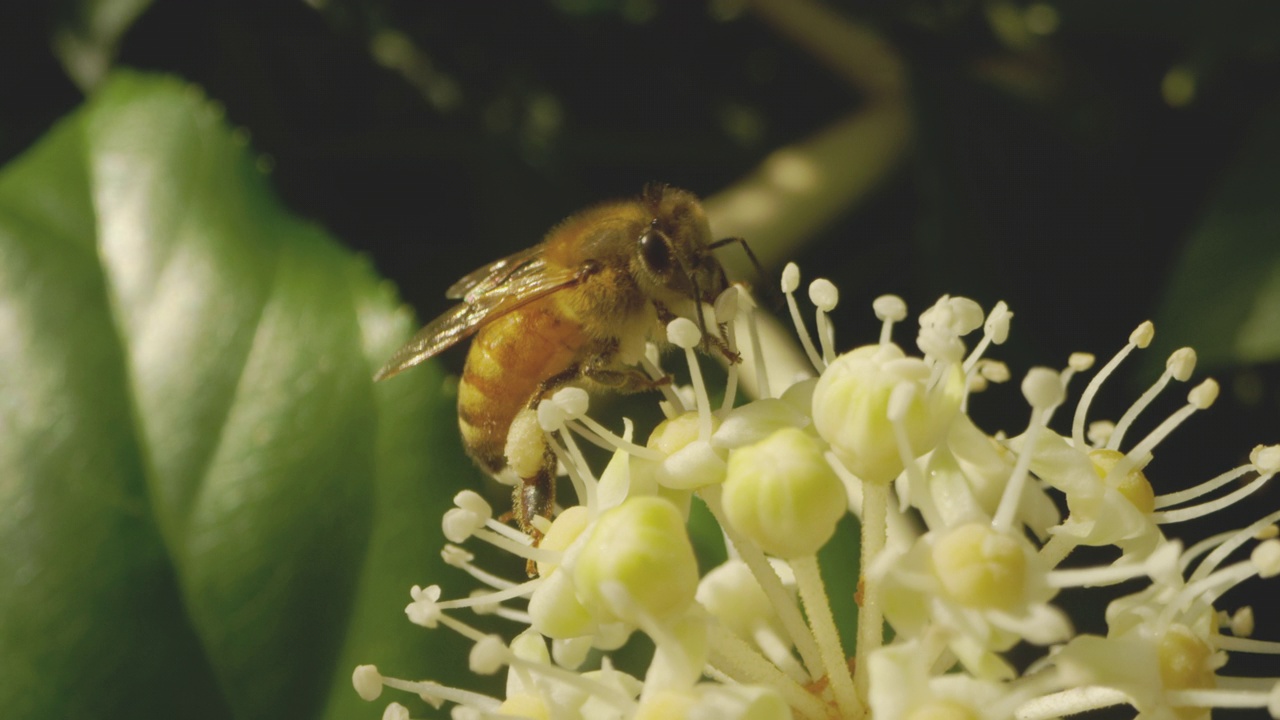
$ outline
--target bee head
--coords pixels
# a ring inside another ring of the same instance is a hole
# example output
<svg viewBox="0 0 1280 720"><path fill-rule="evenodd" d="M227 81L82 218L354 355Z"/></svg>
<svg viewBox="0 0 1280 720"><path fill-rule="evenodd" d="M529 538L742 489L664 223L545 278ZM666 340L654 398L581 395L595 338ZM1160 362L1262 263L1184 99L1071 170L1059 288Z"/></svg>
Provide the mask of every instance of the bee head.
<svg viewBox="0 0 1280 720"><path fill-rule="evenodd" d="M723 268L711 254L709 246L711 235L706 215L693 193L661 185L650 184L643 190L642 203L651 215L650 223L640 230L634 247L636 274L653 285L652 292L669 305L677 305L677 301L712 302L728 285Z"/></svg>

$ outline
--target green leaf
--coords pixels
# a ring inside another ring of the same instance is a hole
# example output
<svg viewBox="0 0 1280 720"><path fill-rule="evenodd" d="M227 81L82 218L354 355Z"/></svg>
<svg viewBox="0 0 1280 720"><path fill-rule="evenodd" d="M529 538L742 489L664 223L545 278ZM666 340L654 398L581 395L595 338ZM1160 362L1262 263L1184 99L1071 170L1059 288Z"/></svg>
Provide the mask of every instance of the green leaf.
<svg viewBox="0 0 1280 720"><path fill-rule="evenodd" d="M403 620L409 585L436 582L441 574L439 516L469 464L458 449L453 411L439 370L428 367L375 386L370 375L414 327L387 284L317 228L288 215L272 195L243 139L198 91L172 79L117 74L89 103L0 173L0 563L0 703L12 717L295 717L377 715L350 688L350 671L358 662L377 662L409 676L460 663Z"/></svg>
<svg viewBox="0 0 1280 720"><path fill-rule="evenodd" d="M1201 365L1210 367L1234 364L1266 362L1280 358L1280 205L1275 201L1280 189L1280 101L1261 111L1251 132L1242 145L1240 155L1225 176L1178 261L1157 318L1158 337L1166 340L1162 350L1172 351L1171 341L1194 346ZM1168 352L1156 352L1161 364Z"/></svg>

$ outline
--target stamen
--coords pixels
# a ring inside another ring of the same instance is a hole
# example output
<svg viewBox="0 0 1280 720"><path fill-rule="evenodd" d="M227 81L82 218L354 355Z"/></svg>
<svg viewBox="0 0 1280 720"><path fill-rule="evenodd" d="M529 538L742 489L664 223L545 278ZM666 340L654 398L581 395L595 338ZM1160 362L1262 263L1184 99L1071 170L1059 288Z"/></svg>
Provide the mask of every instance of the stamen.
<svg viewBox="0 0 1280 720"><path fill-rule="evenodd" d="M1084 432L1085 419L1093 399L1103 383L1135 348L1144 348L1149 345L1154 335L1154 325L1149 321L1145 321L1132 332L1128 343L1113 357L1105 365L1086 387L1077 406L1072 425L1072 442L1075 447L1082 450L1086 448Z"/></svg>
<svg viewBox="0 0 1280 720"><path fill-rule="evenodd" d="M658 387L664 398L665 402L659 402L660 407L668 419L684 413L687 409L676 392L671 382ZM657 347L650 342L646 347L646 355L639 360L641 366L653 381L657 381L666 376L659 365Z"/></svg>
<svg viewBox="0 0 1280 720"><path fill-rule="evenodd" d="M1214 643L1217 647L1224 650L1261 654L1280 655L1280 642L1222 635L1216 635Z"/></svg>
<svg viewBox="0 0 1280 720"><path fill-rule="evenodd" d="M1055 568L1064 561L1079 544L1077 538L1066 533L1054 533L1040 550L1038 554L1049 566Z"/></svg>
<svg viewBox="0 0 1280 720"><path fill-rule="evenodd" d="M739 291L737 285L732 285L719 295L713 307L717 327L724 327L725 340L731 352L737 352L736 339L736 322ZM721 408L727 411L733 407L736 399L738 381L739 363L729 363L727 367L726 387Z"/></svg>
<svg viewBox="0 0 1280 720"><path fill-rule="evenodd" d="M1122 477L1134 469L1143 466L1150 461L1152 450L1183 422L1198 410L1206 409L1212 404L1217 394L1217 384L1213 379L1207 379L1188 393L1188 404L1173 413L1137 444L1119 461L1110 469L1104 482L1110 483L1114 478Z"/></svg>
<svg viewBox="0 0 1280 720"><path fill-rule="evenodd" d="M483 590L478 589L469 596L477 602L471 606L471 610L478 615L493 615L526 627L532 624L532 617L529 613L504 605L500 602L492 602Z"/></svg>
<svg viewBox="0 0 1280 720"><path fill-rule="evenodd" d="M882 321L879 344L883 345L892 343L892 325L905 319L907 315L907 307L904 301L896 295L887 294L877 297L873 302L873 310L877 319Z"/></svg>
<svg viewBox="0 0 1280 720"><path fill-rule="evenodd" d="M1260 530L1280 520L1280 510L1277 510L1232 534L1205 558L1190 577L1189 581L1196 581L1204 578L1214 571L1225 559L1255 536Z"/></svg>
<svg viewBox="0 0 1280 720"><path fill-rule="evenodd" d="M756 313L756 305L749 293L740 289L741 296L740 301L746 309L745 315L752 355L752 361L755 365L756 381L756 394L760 399L772 397L768 376L765 358L762 347Z"/></svg>
<svg viewBox="0 0 1280 720"><path fill-rule="evenodd" d="M895 486L899 499L899 512L905 512L913 499L917 501L918 508L929 527L940 527L943 523L931 495L926 489L926 479L920 466L916 461L916 453L912 447L904 418L917 394L917 387L911 382L902 382L892 390L887 407L887 418L891 424L897 450L905 472L905 477L900 476ZM868 567L885 542L878 532L872 536L863 538L864 558L864 567ZM914 487L922 489L916 498L911 492ZM863 517L864 536L867 532L867 518ZM832 464L842 469L844 465L837 460ZM868 547L874 552L865 552ZM874 612L879 612L878 604ZM870 523L878 522L873 518Z"/></svg>
<svg viewBox="0 0 1280 720"><path fill-rule="evenodd" d="M532 546L528 541L516 542L503 535L487 529L482 529L474 532L473 537L517 557L538 562L558 562L559 553L544 550Z"/></svg>
<svg viewBox="0 0 1280 720"><path fill-rule="evenodd" d="M1060 382L1064 390L1064 394L1075 374L1082 372L1092 366L1093 356L1083 353L1072 353L1068 360L1067 367L1060 372Z"/></svg>
<svg viewBox="0 0 1280 720"><path fill-rule="evenodd" d="M992 525L995 530L1006 531L1010 529L1022 498L1024 487L1027 481L1031 459L1034 454L1041 429L1046 425L1053 411L1063 400L1065 393L1057 373L1047 368L1034 368L1027 373L1022 385L1024 395L1032 407L1031 419L1023 438L1023 446L1009 480L1002 494Z"/></svg>
<svg viewBox="0 0 1280 720"><path fill-rule="evenodd" d="M489 696L474 692L451 687L428 681L410 681L384 677L383 684L387 687L457 704L461 706L473 708L485 713L495 713L501 705L501 701Z"/></svg>
<svg viewBox="0 0 1280 720"><path fill-rule="evenodd" d="M1176 565L1181 546L1175 541L1163 545L1142 563L1131 563L1116 565L1050 571L1046 576L1046 582L1052 588L1088 587L1100 587L1117 584L1144 575L1157 578L1168 573Z"/></svg>
<svg viewBox="0 0 1280 720"><path fill-rule="evenodd" d="M991 344L1001 345L1007 340L1010 321L1013 315L1004 301L999 301L988 315L984 325L984 333L982 338L964 362L962 369L967 374L976 364Z"/></svg>
<svg viewBox="0 0 1280 720"><path fill-rule="evenodd" d="M620 711L626 716L634 712L636 704L634 700L612 685L600 682L580 674L551 664L531 661L520 657L504 646L506 663L511 667L550 678L581 692L584 696L601 700Z"/></svg>
<svg viewBox="0 0 1280 720"><path fill-rule="evenodd" d="M473 563L474 555L459 546L447 543L441 552L441 557L447 565L462 570L475 579L495 589L504 589L516 586L516 583L510 581L492 574L480 568Z"/></svg>
<svg viewBox="0 0 1280 720"><path fill-rule="evenodd" d="M705 442L709 442L712 431L712 423L709 397L694 350L701 338L701 334L694 323L685 318L677 318L668 325L668 337L673 344L684 349L691 376L699 418L699 438Z"/></svg>
<svg viewBox="0 0 1280 720"><path fill-rule="evenodd" d="M1157 496L1154 501L1156 509L1177 505L1198 498L1219 488L1254 470L1251 465L1243 465L1225 472L1211 479L1184 490Z"/></svg>
<svg viewBox="0 0 1280 720"><path fill-rule="evenodd" d="M1211 606L1215 600L1228 590L1258 574L1258 567L1247 559L1216 571L1204 578L1188 582L1163 606L1156 622L1156 627L1167 628L1178 614L1182 613L1197 598Z"/></svg>
<svg viewBox="0 0 1280 720"><path fill-rule="evenodd" d="M818 278L811 283L809 289L809 296L811 303L815 305L815 321L818 331L822 352L824 367L834 361L836 355L834 345L834 328L828 315L838 304L838 290L835 285L825 278Z"/></svg>
<svg viewBox="0 0 1280 720"><path fill-rule="evenodd" d="M1209 689L1190 689L1186 690L1168 690L1165 699L1171 705L1175 707L1229 708L1268 708L1269 693L1258 691L1252 692L1237 690Z"/></svg>
<svg viewBox="0 0 1280 720"><path fill-rule="evenodd" d="M525 534L519 530L507 524L501 523L494 519L490 518L485 521L485 528L495 532L508 538L513 541L526 545L532 545L531 539Z"/></svg>
<svg viewBox="0 0 1280 720"><path fill-rule="evenodd" d="M446 601L437 601L435 606L441 610L461 608L467 608L486 603L499 603L513 598L526 597L532 594L542 582L542 578L535 578L503 590Z"/></svg>
<svg viewBox="0 0 1280 720"><path fill-rule="evenodd" d="M1198 505L1161 512L1156 512L1152 514L1153 521L1159 524L1166 524L1187 521L1211 514L1229 506L1254 493L1270 480L1271 475L1261 475L1246 485L1227 495Z"/></svg>
<svg viewBox="0 0 1280 720"><path fill-rule="evenodd" d="M1166 362L1166 368L1157 380L1125 413L1117 423L1106 445L1107 449L1118 450L1125 433L1132 423L1141 413L1168 384L1173 378L1184 383L1194 371L1196 357L1193 349L1184 347L1174 352Z"/></svg>
<svg viewBox="0 0 1280 720"><path fill-rule="evenodd" d="M570 433L558 433L554 435L548 433L547 440L548 444L559 461L565 468L573 485L580 504L589 507L595 507L596 490L598 483L591 473ZM558 438L564 438L567 447L562 446Z"/></svg>
<svg viewBox="0 0 1280 720"><path fill-rule="evenodd" d="M794 294L799 285L800 275L798 266L794 263L788 263L783 272L781 288L786 298L792 321L805 352L814 368L820 372L825 368L825 364L817 353L809 333L802 319Z"/></svg>
<svg viewBox="0 0 1280 720"><path fill-rule="evenodd" d="M639 445L613 433L600 423L585 415L575 420L567 423L567 427L602 448L611 451L622 450L636 457L650 460L661 461L665 456L659 451Z"/></svg>

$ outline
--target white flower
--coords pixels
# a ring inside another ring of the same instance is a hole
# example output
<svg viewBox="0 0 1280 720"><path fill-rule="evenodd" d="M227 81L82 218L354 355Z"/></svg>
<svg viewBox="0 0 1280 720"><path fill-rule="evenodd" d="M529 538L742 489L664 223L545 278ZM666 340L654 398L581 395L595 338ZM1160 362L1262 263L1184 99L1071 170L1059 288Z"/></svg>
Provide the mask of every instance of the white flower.
<svg viewBox="0 0 1280 720"><path fill-rule="evenodd" d="M905 303L889 295L875 301L882 328L877 342L839 355L828 313L839 299L834 285L819 279L808 288L816 308L817 344L800 321L798 267L788 266L782 287L814 374L766 397L739 404L733 366L722 406L712 408L694 350L702 338L697 324L684 318L669 325L669 339L684 351L692 386L665 389L665 421L642 443L633 442L630 420L619 435L587 415L589 397L577 388L562 389L519 421L515 433L541 432L567 472L578 499L540 527L541 544L492 518L491 507L474 492L460 493L443 523L450 543L486 543L525 561L538 576L506 579L477 566L473 553L449 544L442 556L484 586L479 592L445 601L440 586L413 587L407 617L425 629L445 628L473 643L469 666L478 673L508 672L503 698L383 675L373 665L356 668L352 685L368 701L387 687L416 694L461 720L508 715L544 720L752 719L1043 720L1112 705L1129 704L1142 717L1188 720L1216 707L1263 707L1280 719L1280 677L1245 679L1224 674L1228 654L1280 652L1280 643L1252 637L1254 608L1221 609L1224 592L1280 574L1279 510L1185 549L1165 531L1178 522L1204 516L1252 495L1280 470L1280 446L1258 446L1248 462L1185 490L1163 494L1155 460L1162 443L1189 417L1212 404L1217 386L1207 380L1189 391L1186 404L1137 441L1126 437L1158 393L1191 377L1195 353L1183 349L1171 355L1164 375L1115 421L1088 419L1091 403L1124 357L1150 344L1153 328L1144 322L1086 385L1063 432L1054 429L1054 415L1071 403L1070 382L1093 365L1093 356L1077 353L1063 369L1033 368L1021 380L1029 421L1013 436L983 431L966 413L976 391L1010 378L1008 367L983 355L1008 337L1012 315L1002 302L985 315L971 299L945 296L920 316L916 357L892 342L892 328L906 317ZM1078 635L1057 599L1064 587L1083 591L1126 581L1142 585L1107 606L1105 636ZM838 616L827 591L827 580L851 572L856 560L839 529L851 511L859 517L861 558L857 618ZM730 559L702 574L687 525L694 503L705 505L723 537ZM655 647L646 667L615 669L611 654L639 632ZM753 337L751 302L734 288L715 304L714 319L730 328L740 307ZM1113 548L1107 565L1059 567L1079 545ZM460 619L461 611L491 614L510 627L501 634L484 633ZM614 450L598 477L578 445L581 438ZM1016 645L1040 649L1030 666L1005 656ZM409 710L391 702L384 716L404 720ZM856 644L840 636L857 619ZM659 377L656 352L645 367ZM971 349L964 338L982 329Z"/></svg>

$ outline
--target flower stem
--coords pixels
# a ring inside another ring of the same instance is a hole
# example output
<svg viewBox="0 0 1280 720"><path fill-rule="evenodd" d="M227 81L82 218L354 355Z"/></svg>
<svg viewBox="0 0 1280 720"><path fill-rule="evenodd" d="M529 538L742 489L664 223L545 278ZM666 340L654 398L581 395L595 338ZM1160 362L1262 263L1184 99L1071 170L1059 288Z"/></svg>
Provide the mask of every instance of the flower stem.
<svg viewBox="0 0 1280 720"><path fill-rule="evenodd" d="M797 650L811 678L816 680L822 676L822 658L815 640L797 606L763 552L753 543L745 540L732 528L724 514L720 498L720 486L704 488L700 493L718 523L769 599L770 603L778 614L783 626Z"/></svg>
<svg viewBox="0 0 1280 720"><path fill-rule="evenodd" d="M855 675L855 685L860 696L868 697L869 688L868 673L870 654L883 644L883 615L878 596L877 583L867 581L868 572L876 558L885 546L887 533L888 485L877 483L862 483L863 496L861 526L861 574L863 595L858 617Z"/></svg>
<svg viewBox="0 0 1280 720"><path fill-rule="evenodd" d="M816 696L808 692L739 637L719 624L712 624L710 634L711 664L734 681L769 685L778 691L788 705L807 720L823 720L826 716L823 702Z"/></svg>
<svg viewBox="0 0 1280 720"><path fill-rule="evenodd" d="M788 561L795 575L799 592L820 650L828 679L842 718L862 718L865 712L848 669L848 665L827 597L816 556L812 555Z"/></svg>

